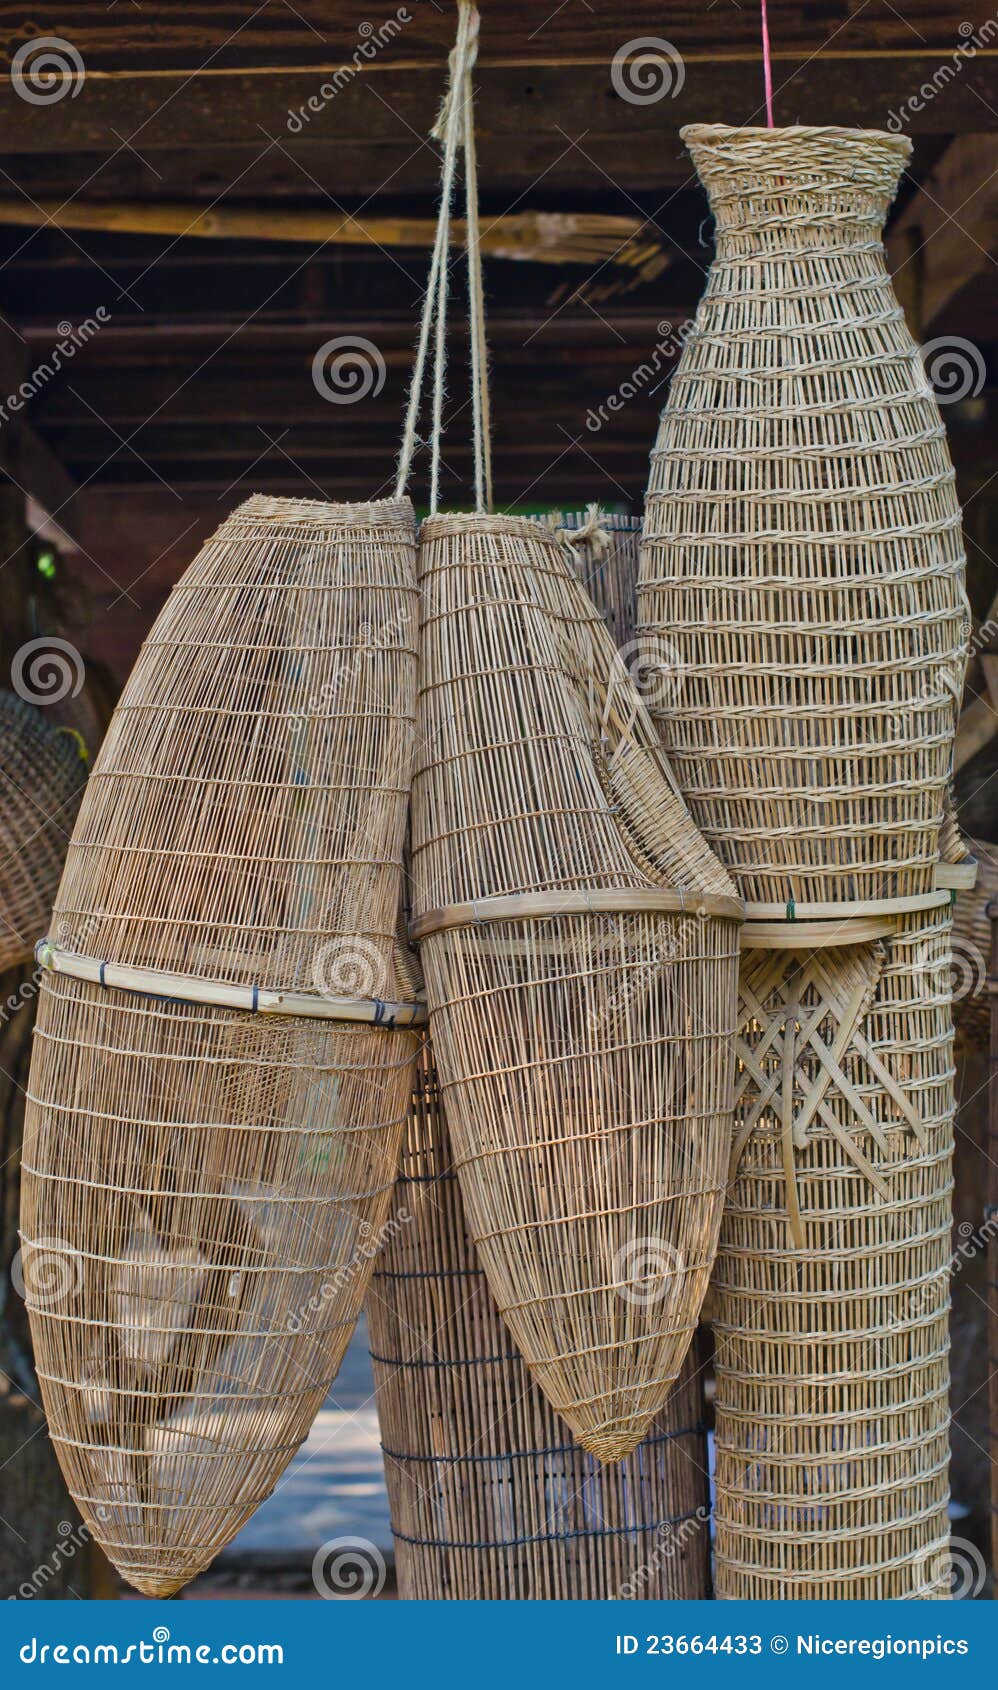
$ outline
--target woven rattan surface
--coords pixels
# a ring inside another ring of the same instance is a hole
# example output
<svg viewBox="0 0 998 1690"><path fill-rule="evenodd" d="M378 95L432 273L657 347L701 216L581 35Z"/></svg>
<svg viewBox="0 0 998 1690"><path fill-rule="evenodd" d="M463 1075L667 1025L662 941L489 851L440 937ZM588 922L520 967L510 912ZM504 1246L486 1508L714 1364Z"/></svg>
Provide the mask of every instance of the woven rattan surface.
<svg viewBox="0 0 998 1690"><path fill-rule="evenodd" d="M86 765L81 756L76 737L50 724L43 712L11 692L0 692L0 971L17 966L31 959L34 946L47 930L69 838L86 779Z"/></svg>
<svg viewBox="0 0 998 1690"><path fill-rule="evenodd" d="M394 999L393 958L401 856L412 757L416 606L413 512L407 501L347 506L255 497L237 509L211 538L171 594L142 649L94 765L57 902L61 945L86 955L218 980Z"/></svg>
<svg viewBox="0 0 998 1690"><path fill-rule="evenodd" d="M723 1598L939 1598L948 1595L948 1327L952 1216L953 1068L949 972L949 915L944 911L907 919L877 966L864 946L820 956L837 975L825 984L821 1032L830 1051L843 1024L853 1029L834 1078L803 1031L814 994L784 994L789 1007L777 1029L796 1028L794 1110L819 1079L822 1100L792 1157L793 1181L787 1179L780 1091L761 1109L741 1151L727 1202L711 1293L716 1345L716 1589ZM743 1040L750 1032L758 1055L765 1018L755 991L743 997ZM787 1045L770 1047L771 1068L780 1078L788 1063ZM853 1009L875 975L872 1007ZM804 1238L795 1245L792 1228L794 1206L798 1205ZM826 1012L829 997L845 1012L840 1018Z"/></svg>
<svg viewBox="0 0 998 1690"><path fill-rule="evenodd" d="M366 1306L378 1394L378 1407L394 1533L399 1595L406 1599L550 1600L695 1599L708 1595L709 1515L701 1378L690 1359L646 1440L619 1465L604 1466L582 1451L531 1380L497 1311L467 1232L431 1055L426 1046L403 1146L402 1171Z"/></svg>
<svg viewBox="0 0 998 1690"><path fill-rule="evenodd" d="M716 1242L729 1120L737 922L707 915L647 912L562 915L442 928L422 941L431 1028L468 1223L493 1295L536 1382L585 1447L603 1459L620 1459L644 1437L678 1372L695 1324ZM419 743L413 802L414 915L508 894L677 888L691 895L731 895L731 885L700 839L673 784L653 727L605 628L548 530L523 518L441 517L424 523L420 549L423 610Z"/></svg>
<svg viewBox="0 0 998 1690"><path fill-rule="evenodd" d="M931 888L969 630L959 505L939 411L886 270L881 230L911 143L888 133L802 127L780 130L696 126L682 131L715 213L716 249L705 294L676 370L651 462L637 607L644 671L660 668L673 682L647 695L691 811L750 902L806 905L913 895Z"/></svg>
<svg viewBox="0 0 998 1690"><path fill-rule="evenodd" d="M146 641L104 743L70 852L57 906L67 950L109 964L174 970L188 980L183 999L131 990L50 971L41 994L24 1143L22 1250L26 1296L48 1425L71 1491L94 1535L129 1580L149 1594L168 1594L208 1564L273 1486L303 1438L338 1366L361 1305L390 1198L411 1087L416 1034L248 1012L194 999L205 984L302 991L309 1001L411 997L410 968L394 956L415 705L415 533L409 506L331 506L253 499L226 521L182 579Z"/></svg>

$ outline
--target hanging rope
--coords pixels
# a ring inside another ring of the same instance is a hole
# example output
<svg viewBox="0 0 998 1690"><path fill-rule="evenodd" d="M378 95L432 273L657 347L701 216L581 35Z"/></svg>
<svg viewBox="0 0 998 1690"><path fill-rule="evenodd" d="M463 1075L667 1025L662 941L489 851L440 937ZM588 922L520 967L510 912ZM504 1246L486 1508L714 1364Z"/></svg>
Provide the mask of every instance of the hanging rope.
<svg viewBox="0 0 998 1690"><path fill-rule="evenodd" d="M761 22L763 61L767 124L769 128L774 128L773 90L771 52L768 19L767 0L761 0Z"/></svg>
<svg viewBox="0 0 998 1690"><path fill-rule="evenodd" d="M464 150L467 250L476 511L492 511L491 437L483 281L482 277L476 152L475 148L472 73L477 57L480 22L477 7L468 0L458 0L458 36L450 55L448 86L430 136L443 142L440 203L437 226L410 387L396 483L396 497L402 497L408 486L417 440L417 427L431 336L435 339L432 406L430 512L438 510L444 396L446 391L447 325L451 215L458 152Z"/></svg>

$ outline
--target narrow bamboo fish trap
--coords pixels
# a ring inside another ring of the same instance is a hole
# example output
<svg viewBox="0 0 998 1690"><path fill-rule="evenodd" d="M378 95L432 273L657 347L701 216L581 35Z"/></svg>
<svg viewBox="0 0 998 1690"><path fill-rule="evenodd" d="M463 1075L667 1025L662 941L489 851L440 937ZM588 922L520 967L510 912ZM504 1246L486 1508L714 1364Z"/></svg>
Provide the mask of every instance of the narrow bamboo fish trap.
<svg viewBox="0 0 998 1690"><path fill-rule="evenodd" d="M608 513L591 506L585 511L559 515L552 521L556 531L564 535L576 575L597 607L630 669L634 673L637 584L641 519L627 514Z"/></svg>
<svg viewBox="0 0 998 1690"><path fill-rule="evenodd" d="M815 953L745 952L735 1161L711 1292L716 1348L715 1584L719 1597L750 1599L923 1599L948 1597L948 1332L954 1096L948 909L907 916L893 939Z"/></svg>
<svg viewBox="0 0 998 1690"><path fill-rule="evenodd" d="M940 413L886 271L881 230L911 143L901 135L830 128L736 129L716 124L682 131L714 211L717 244L707 288L676 371L652 456L638 597L639 629L647 667L664 660L682 681L651 708L694 818L736 879L752 915L779 916L787 906L817 917L835 905L916 899L931 891L969 631L959 507Z"/></svg>
<svg viewBox="0 0 998 1690"><path fill-rule="evenodd" d="M86 765L77 736L50 724L41 711L12 693L0 691L0 972L31 960L36 942L46 933L73 823L86 779Z"/></svg>
<svg viewBox="0 0 998 1690"><path fill-rule="evenodd" d="M232 514L190 567L147 638L95 764L56 902L57 945L47 947L24 1142L21 1260L48 1427L70 1489L92 1533L126 1577L147 1594L167 1595L207 1565L270 1491L303 1438L337 1368L358 1315L391 1197L417 1044L412 986L396 956L397 911L414 730L416 585L413 513L408 503L344 506L255 498Z"/></svg>
<svg viewBox="0 0 998 1690"><path fill-rule="evenodd" d="M679 1371L697 1320L716 1243L727 1156L740 904L689 818L630 676L551 532L526 518L434 515L423 526L419 557L423 600L419 744L413 799L414 935L420 940L433 1040L468 1225L493 1297L535 1381L584 1447L603 1460L620 1460L646 1436Z"/></svg>
<svg viewBox="0 0 998 1690"><path fill-rule="evenodd" d="M991 1534L993 1584L994 1594L998 1598L998 900L993 900L989 907L991 934L988 994L990 1010L990 1058L988 1087L989 1157L986 1222L988 1227L987 1264L988 1320L988 1348Z"/></svg>
<svg viewBox="0 0 998 1690"><path fill-rule="evenodd" d="M649 1600L706 1598L709 1588L709 1504L701 1377L692 1355L647 1438L618 1466L603 1467L582 1451L531 1380L499 1315L468 1234L429 1045L420 1064L392 1212L366 1304L393 1530L399 1595L410 1600Z"/></svg>
<svg viewBox="0 0 998 1690"><path fill-rule="evenodd" d="M970 853L978 865L975 885L957 890L953 913L952 949L953 955L953 1014L958 1040L982 1049L987 1048L990 1028L990 1006L987 985L992 930L987 908L998 898L998 845L972 840L967 842Z"/></svg>

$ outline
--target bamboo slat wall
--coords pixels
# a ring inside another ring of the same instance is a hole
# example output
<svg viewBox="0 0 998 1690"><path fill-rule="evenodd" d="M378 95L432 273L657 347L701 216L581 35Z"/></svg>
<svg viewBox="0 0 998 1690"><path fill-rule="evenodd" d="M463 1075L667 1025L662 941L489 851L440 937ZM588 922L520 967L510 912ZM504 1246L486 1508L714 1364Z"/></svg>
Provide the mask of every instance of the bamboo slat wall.
<svg viewBox="0 0 998 1690"><path fill-rule="evenodd" d="M701 1374L692 1355L646 1440L618 1465L604 1466L585 1453L533 1383L496 1308L467 1230L431 1053L425 1046L403 1146L401 1176L366 1304L394 1535L399 1594L403 1599L528 1600L694 1599L709 1594L709 1506Z"/></svg>

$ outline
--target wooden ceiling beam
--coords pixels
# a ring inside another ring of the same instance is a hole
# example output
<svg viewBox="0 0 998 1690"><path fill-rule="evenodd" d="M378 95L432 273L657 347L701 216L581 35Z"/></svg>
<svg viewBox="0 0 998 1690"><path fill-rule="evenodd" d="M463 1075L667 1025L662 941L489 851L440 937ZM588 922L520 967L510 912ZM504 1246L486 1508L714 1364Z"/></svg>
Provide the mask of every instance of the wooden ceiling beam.
<svg viewBox="0 0 998 1690"><path fill-rule="evenodd" d="M174 0L160 8L109 8L105 0L57 0L46 7L42 23L11 0L0 3L0 27L11 52L40 33L70 40L92 72L242 67L283 67L320 62L335 66L371 65L388 56L418 65L443 63L453 40L453 8L428 0L412 0L397 8L389 1L372 25L369 0L296 0L295 6L267 5L252 9L224 0ZM539 6L536 0L479 0L482 19L479 63L537 67L552 63L606 62L630 39L662 36L692 64L738 54L759 65L758 14L752 8L705 7L700 0L674 0L665 11L659 0L629 0L624 17L616 6ZM855 0L825 0L781 9L771 23L777 65L782 54L904 53L920 42L937 57L964 41L958 27L968 15L967 0L905 0L903 12L891 6L866 7Z"/></svg>
<svg viewBox="0 0 998 1690"><path fill-rule="evenodd" d="M20 99L8 79L0 87L0 145L5 153L109 152L126 143L145 156L159 148L208 148L237 143L280 150L310 99L320 99L321 109L308 120L312 134L347 144L381 147L384 191L393 190L395 172L424 149L435 162L437 151L424 140L435 118L441 90L441 66L400 68L392 65L355 77L334 98L321 104L322 68L259 71L145 72L87 76L75 97L61 99L57 110ZM761 122L761 74L753 59L710 58L688 69L674 96L638 105L614 92L608 62L527 68L482 67L477 77L477 116L482 143L532 133L539 170L574 150L600 159L590 178L598 181L602 169L611 188L619 176L613 153L618 142L637 142L652 150L664 143L682 156L677 129L688 121ZM939 53L920 50L884 55L828 52L781 60L775 68L779 120L880 126L902 111L912 133L951 133L998 129L998 53L981 53L934 99L909 110L912 94L939 70Z"/></svg>
<svg viewBox="0 0 998 1690"><path fill-rule="evenodd" d="M998 246L998 157L992 135L968 134L955 137L892 225L887 241L888 261L913 334L920 341L930 334L935 323L978 275L990 271L998 281L998 269L992 256Z"/></svg>

